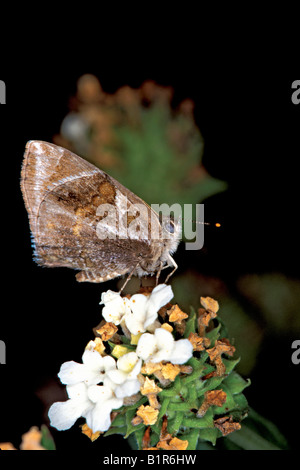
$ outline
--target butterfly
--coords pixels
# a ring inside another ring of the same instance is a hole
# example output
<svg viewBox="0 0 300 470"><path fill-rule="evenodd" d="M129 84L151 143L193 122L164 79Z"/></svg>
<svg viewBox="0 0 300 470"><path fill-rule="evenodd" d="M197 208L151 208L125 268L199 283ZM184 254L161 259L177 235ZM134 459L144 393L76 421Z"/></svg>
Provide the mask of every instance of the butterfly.
<svg viewBox="0 0 300 470"><path fill-rule="evenodd" d="M77 281L98 283L107 281L126 274L139 276L154 275L158 277L162 269L169 267L173 268L166 281L178 267L171 255L176 251L181 235L181 223L169 216L159 216L148 204L103 171L70 151L54 144L41 141L32 140L27 143L21 173L21 188L26 208L28 212L34 250L34 259L40 265L50 267L68 267L79 271L76 275Z"/></svg>

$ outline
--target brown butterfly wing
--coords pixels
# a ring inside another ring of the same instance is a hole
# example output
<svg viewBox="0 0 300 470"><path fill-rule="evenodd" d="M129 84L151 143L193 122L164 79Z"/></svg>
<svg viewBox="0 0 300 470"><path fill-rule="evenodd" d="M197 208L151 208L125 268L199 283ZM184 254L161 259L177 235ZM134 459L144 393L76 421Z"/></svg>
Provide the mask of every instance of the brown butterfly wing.
<svg viewBox="0 0 300 470"><path fill-rule="evenodd" d="M97 208L102 204L115 204L117 195L119 199L123 197L128 199L131 204L139 203L145 205L141 199L136 196L107 174L71 152L55 145L39 141L29 141L26 148L21 178L21 187L29 218L35 249L35 258L38 264L51 267L60 266L73 268L82 271L76 276L78 281L102 282L132 271L138 262L140 256L147 260L155 258L156 248L155 243L151 243L150 238L140 239L125 238L101 239L97 234L97 225L99 221L97 214Z"/></svg>

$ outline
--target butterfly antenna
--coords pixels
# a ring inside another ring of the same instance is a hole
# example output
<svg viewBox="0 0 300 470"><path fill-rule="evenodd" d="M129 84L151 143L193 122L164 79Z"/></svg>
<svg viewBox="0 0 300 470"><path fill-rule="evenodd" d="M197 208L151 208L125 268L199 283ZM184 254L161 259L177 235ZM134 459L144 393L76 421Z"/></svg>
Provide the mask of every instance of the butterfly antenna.
<svg viewBox="0 0 300 470"><path fill-rule="evenodd" d="M220 226L222 225L218 222L213 224L209 222L200 221L188 219L182 219L181 217L182 220L187 222L191 222L204 225L213 225L218 228L222 227Z"/></svg>

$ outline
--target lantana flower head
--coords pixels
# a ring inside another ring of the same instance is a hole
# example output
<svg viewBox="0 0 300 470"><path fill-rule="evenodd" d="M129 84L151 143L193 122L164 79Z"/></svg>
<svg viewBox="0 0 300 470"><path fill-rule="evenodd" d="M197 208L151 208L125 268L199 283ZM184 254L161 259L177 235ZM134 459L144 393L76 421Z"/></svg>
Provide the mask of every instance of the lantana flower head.
<svg viewBox="0 0 300 470"><path fill-rule="evenodd" d="M103 294L101 302L104 306L102 313L107 322L122 326L123 330L128 329L131 335L131 339L136 336L137 346L135 351L128 351L118 356L117 362L112 356L106 355L104 343L98 338L89 342L82 356L82 363L71 361L65 362L62 366L58 375L62 383L67 385L68 401L54 403L49 410L50 424L60 430L68 429L81 417L86 418L86 424L92 433L104 432L110 427L112 410L118 410L123 404L125 398L134 397L140 391L143 381L141 374L143 362L159 363L165 361L175 364L183 364L192 357L193 347L188 339L175 340L170 330L163 327L157 319L159 309L167 304L174 297L170 286L163 284L156 287L149 295L137 294L130 297L122 297L118 293L110 291ZM132 345L136 344L133 340Z"/></svg>
<svg viewBox="0 0 300 470"><path fill-rule="evenodd" d="M234 348L226 338L219 339L219 324L211 330L216 337L212 346L210 337L206 336L206 329L216 316L219 303L209 298L201 298L201 304L206 308L198 310L198 317L192 308L190 317L176 305L167 305L173 296L172 288L164 284L156 286L149 295L138 294L123 297L118 293L110 291L102 294L103 314L106 321L95 332L100 336L89 342L83 354L81 364L71 361L63 363L58 375L67 388L68 400L55 403L49 409L50 424L60 430L70 429L81 416L87 421L81 429L93 442L102 433L109 430L109 434L120 433L126 436L133 433L140 448L147 450L183 450L196 447L199 434L195 438L194 431L208 425L212 429L217 428L223 436L240 428L240 422L234 422L231 415L215 419L213 417L221 412L213 408L222 408L227 401L227 392L219 388L220 383L228 377L227 364L222 361L221 355L233 356ZM175 414L178 409L178 394L185 403L178 423ZM163 306L161 313L165 321L162 325L157 318L158 312ZM231 404L233 410L240 406L240 400ZM202 382L207 381L204 402ZM117 325L121 326L124 334L117 334ZM211 432L211 443L215 443L216 435ZM204 363L215 370L207 372ZM246 403L242 413L246 415L247 409ZM215 376L219 380L215 389ZM163 315L166 309L169 316ZM111 356L106 353L110 348ZM230 388L230 380L226 385Z"/></svg>

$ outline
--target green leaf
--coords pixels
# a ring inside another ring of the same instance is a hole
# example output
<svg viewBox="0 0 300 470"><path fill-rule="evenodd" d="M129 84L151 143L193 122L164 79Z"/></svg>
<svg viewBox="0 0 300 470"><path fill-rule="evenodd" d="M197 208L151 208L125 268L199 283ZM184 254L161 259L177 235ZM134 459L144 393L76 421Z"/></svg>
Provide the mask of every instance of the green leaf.
<svg viewBox="0 0 300 470"><path fill-rule="evenodd" d="M167 398L166 396L161 402L161 406L158 417L158 420L164 416L166 414L171 398Z"/></svg>
<svg viewBox="0 0 300 470"><path fill-rule="evenodd" d="M251 383L250 379L246 380L240 376L237 372L233 371L228 377L226 377L223 383L230 389L231 393L236 394L240 393L241 392L247 387L251 384Z"/></svg>
<svg viewBox="0 0 300 470"><path fill-rule="evenodd" d="M140 430L145 428L145 425L143 423L137 424L139 425L134 426L130 423L126 428L126 433L124 437L126 439L133 433L135 433ZM119 429L118 427L117 429Z"/></svg>
<svg viewBox="0 0 300 470"><path fill-rule="evenodd" d="M124 413L119 413L112 422L111 426L116 427L122 427L126 425L126 418Z"/></svg>
<svg viewBox="0 0 300 470"><path fill-rule="evenodd" d="M189 417L184 418L182 422L182 426L193 428L201 429L209 427L210 428L214 427L213 420L213 413L212 408L208 409L208 410L203 418Z"/></svg>
<svg viewBox="0 0 300 470"><path fill-rule="evenodd" d="M47 426L43 424L41 427L41 446L45 448L47 450L56 450L56 448L54 440Z"/></svg>
<svg viewBox="0 0 300 470"><path fill-rule="evenodd" d="M196 313L193 307L190 307L190 315L187 321L186 320L186 325L184 333L184 338L188 338L188 336L193 332L194 334L196 327Z"/></svg>
<svg viewBox="0 0 300 470"><path fill-rule="evenodd" d="M251 429L243 422L242 428L239 430L229 434L226 438L234 443L244 450L280 450L280 447L274 444L266 439L261 435L260 435L255 431Z"/></svg>
<svg viewBox="0 0 300 470"><path fill-rule="evenodd" d="M220 376L222 377L213 377L209 379L207 379L203 388L199 390L198 395L198 397L202 396L206 391L215 389L221 384L224 379L224 376Z"/></svg>
<svg viewBox="0 0 300 470"><path fill-rule="evenodd" d="M249 428L263 436L267 440L271 442L277 446L282 449L288 449L288 443L286 439L274 423L267 419L262 416L250 407L247 417L244 422Z"/></svg>
<svg viewBox="0 0 300 470"><path fill-rule="evenodd" d="M128 345L132 345L130 344L131 342L131 338L129 338L124 335L120 335L120 337L119 337L121 341L121 343L122 343L127 346ZM112 343L114 347L115 345L116 347L116 344Z"/></svg>
<svg viewBox="0 0 300 470"><path fill-rule="evenodd" d="M171 386L165 389L164 389L160 392L159 393L159 397L173 397L180 394L182 389L182 384L180 376L178 375L175 380Z"/></svg>
<svg viewBox="0 0 300 470"><path fill-rule="evenodd" d="M212 444L207 441L203 440L199 437L199 439L197 445L196 450L213 450L217 450Z"/></svg>
<svg viewBox="0 0 300 470"><path fill-rule="evenodd" d="M222 361L225 366L226 370L225 369L225 374L229 374L235 367L240 361L240 358L239 358L235 360L230 360L222 358Z"/></svg>
<svg viewBox="0 0 300 470"><path fill-rule="evenodd" d="M117 434L121 434L121 435L125 436L127 428L126 426L120 427L114 427L112 426L105 432L104 437L111 435Z"/></svg>
<svg viewBox="0 0 300 470"><path fill-rule="evenodd" d="M173 435L177 433L178 432L183 420L184 416L184 412L181 412L179 411L172 420L168 421L168 431Z"/></svg>
<svg viewBox="0 0 300 470"><path fill-rule="evenodd" d="M191 357L187 362L186 364L191 366L194 368L192 369L197 369L199 366L199 359L195 358L196 357Z"/></svg>
<svg viewBox="0 0 300 470"><path fill-rule="evenodd" d="M145 427L146 426L142 427L138 430L133 433L129 436L127 441L130 446L133 450L141 450L142 448L142 442L145 431Z"/></svg>
<svg viewBox="0 0 300 470"><path fill-rule="evenodd" d="M182 412L186 411L190 411L190 409L191 407L189 402L185 402L177 403L179 402L173 403L171 402L168 407L168 411L182 411Z"/></svg>
<svg viewBox="0 0 300 470"><path fill-rule="evenodd" d="M190 403L191 407L197 407L197 388L193 386L190 386L188 389L188 402Z"/></svg>
<svg viewBox="0 0 300 470"><path fill-rule="evenodd" d="M216 428L204 428L199 431L199 437L204 440L207 441L211 442L214 446L216 443L216 441L218 437L222 436L221 432Z"/></svg>
<svg viewBox="0 0 300 470"><path fill-rule="evenodd" d="M199 379L203 374L203 372L204 366L203 366L199 364L199 366L193 370L193 372L189 375L183 378L182 381L184 385L190 384L192 382Z"/></svg>
<svg viewBox="0 0 300 470"><path fill-rule="evenodd" d="M213 347L216 340L219 338L220 334L221 325L219 322L218 326L207 333L206 332L206 337L210 339L211 343L210 347Z"/></svg>
<svg viewBox="0 0 300 470"><path fill-rule="evenodd" d="M187 450L194 450L196 449L199 437L199 431L198 429L194 429L187 433L184 433L180 438L184 440L188 440L189 444L187 448Z"/></svg>
<svg viewBox="0 0 300 470"><path fill-rule="evenodd" d="M131 346L130 341L129 339L127 343L124 342L123 346L125 346L128 351L128 352L133 351L137 350L136 349L136 345L132 345ZM107 341L107 342L109 345L112 351L117 345L118 347L118 344L116 344L110 341Z"/></svg>
<svg viewBox="0 0 300 470"><path fill-rule="evenodd" d="M223 318L218 317L217 320L219 323L221 327L219 331L220 337L223 338L227 338L228 336L228 332L227 328L222 319Z"/></svg>
<svg viewBox="0 0 300 470"><path fill-rule="evenodd" d="M127 429L125 437L126 438L133 432L135 432L141 428L143 425L144 427L143 423L141 423L138 425L134 426L131 422L134 417L136 413L136 409L131 409L126 412L126 423Z"/></svg>
<svg viewBox="0 0 300 470"><path fill-rule="evenodd" d="M233 396L235 404L235 409L244 410L244 411L248 410L248 403L246 398L244 394L242 393L240 393Z"/></svg>
<svg viewBox="0 0 300 470"><path fill-rule="evenodd" d="M212 372L216 370L216 367L212 365L208 364L205 364L203 370L203 376L207 375Z"/></svg>
<svg viewBox="0 0 300 470"><path fill-rule="evenodd" d="M160 434L162 424L161 423L161 419L160 421L159 417L154 425L151 425L151 432L153 432L159 436Z"/></svg>
<svg viewBox="0 0 300 470"><path fill-rule="evenodd" d="M159 431L158 433L152 430L151 436L150 439L150 446L153 447L157 445L155 444L157 444L159 440L160 435Z"/></svg>

